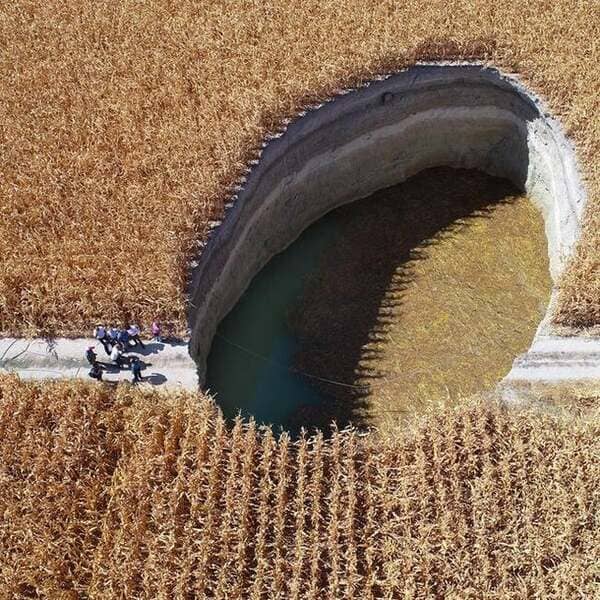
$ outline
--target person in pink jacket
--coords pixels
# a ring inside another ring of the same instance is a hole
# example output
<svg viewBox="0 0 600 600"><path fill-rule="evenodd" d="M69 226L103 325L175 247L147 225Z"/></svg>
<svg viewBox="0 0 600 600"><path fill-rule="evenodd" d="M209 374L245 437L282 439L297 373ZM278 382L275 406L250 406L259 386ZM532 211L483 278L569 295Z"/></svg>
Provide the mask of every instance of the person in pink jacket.
<svg viewBox="0 0 600 600"><path fill-rule="evenodd" d="M161 327L159 322L156 318L152 323L151 328L152 335L154 340L155 339L158 343L162 341L161 334Z"/></svg>

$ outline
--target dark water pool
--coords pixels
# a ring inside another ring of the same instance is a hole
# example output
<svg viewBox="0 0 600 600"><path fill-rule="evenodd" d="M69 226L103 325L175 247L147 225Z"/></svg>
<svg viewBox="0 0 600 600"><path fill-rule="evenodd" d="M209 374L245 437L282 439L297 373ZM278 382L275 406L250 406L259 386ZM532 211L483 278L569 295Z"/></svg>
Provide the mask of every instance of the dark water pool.
<svg viewBox="0 0 600 600"><path fill-rule="evenodd" d="M302 296L304 283L318 267L322 254L334 243L340 232L339 221L335 213L331 213L310 227L284 252L274 257L254 279L251 285L236 306L220 324L209 355L207 366L207 388L214 394L226 417L233 418L239 413L246 417L253 416L256 421L294 430L299 428L303 419L301 414L320 406L327 397L316 387L310 384L307 376L298 373L294 365L294 356L298 349L298 341L291 328L289 316Z"/></svg>

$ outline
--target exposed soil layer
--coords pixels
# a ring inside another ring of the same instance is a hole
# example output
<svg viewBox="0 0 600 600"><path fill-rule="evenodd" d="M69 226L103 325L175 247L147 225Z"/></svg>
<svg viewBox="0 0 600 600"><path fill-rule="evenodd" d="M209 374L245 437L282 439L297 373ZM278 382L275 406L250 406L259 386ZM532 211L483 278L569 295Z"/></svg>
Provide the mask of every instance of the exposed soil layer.
<svg viewBox="0 0 600 600"><path fill-rule="evenodd" d="M546 308L551 288L543 221L535 207L508 182L479 172L439 168L423 172L403 184L379 192L365 200L337 209L340 222L340 234L322 258L318 269L305 286L302 301L293 316L294 328L301 340L302 352L297 355L296 366L307 372L348 383L365 384L358 392L345 387L320 384L326 395L336 397L335 419L385 427L405 415L493 387L509 370L515 356L527 349Z"/></svg>
<svg viewBox="0 0 600 600"><path fill-rule="evenodd" d="M190 291L190 352L198 364L200 382L204 383L206 359L217 325L236 304L257 273L276 255L297 239L306 228L332 210L402 182L428 168L441 167L477 169L493 176L506 178L536 203L544 218L550 272L555 284L559 279L579 235L586 196L579 176L575 154L559 123L552 119L539 99L516 79L496 70L472 64L436 65L416 66L338 97L291 122L282 136L269 142L233 201L221 226L216 228L198 261ZM555 286L544 324L548 324L559 293Z"/></svg>

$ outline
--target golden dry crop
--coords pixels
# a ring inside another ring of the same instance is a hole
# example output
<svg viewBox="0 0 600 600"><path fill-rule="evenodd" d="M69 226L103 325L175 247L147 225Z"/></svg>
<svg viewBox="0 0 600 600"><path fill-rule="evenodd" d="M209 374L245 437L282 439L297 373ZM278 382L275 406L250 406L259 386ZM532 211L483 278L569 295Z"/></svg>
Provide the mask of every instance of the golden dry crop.
<svg viewBox="0 0 600 600"><path fill-rule="evenodd" d="M0 593L3 598L428 598L594 598L598 593L600 439L597 418L508 411L492 404L465 406L425 418L413 428L385 438L348 431L293 440L239 421L229 430L211 401L189 395L146 394L128 387L111 388L80 383L24 384L13 378L0 379Z"/></svg>
<svg viewBox="0 0 600 600"><path fill-rule="evenodd" d="M184 327L186 266L199 241L206 236L209 220L220 215L229 187L236 182L267 131L278 129L284 117L294 115L303 105L420 59L479 58L519 74L534 91L542 95L576 142L590 197L584 236L572 265L563 281L556 319L563 324L582 326L600 324L600 284L599 267L600 195L598 98L600 90L596 66L600 58L600 5L594 1L573 0L510 2L461 0L422 2L311 0L300 2L241 0L206 2L94 2L17 0L0 8L0 211L0 332L13 334L82 333L97 319L120 320L133 316L145 323L157 315Z"/></svg>
<svg viewBox="0 0 600 600"><path fill-rule="evenodd" d="M598 595L600 533L598 420L476 406L448 410L424 419L418 427L387 439L348 431L296 441L239 421L230 431L211 401L191 395L165 396L77 383L27 384L0 377L0 598L220 597L225 598L309 597L592 598ZM517 74L548 103L576 143L590 197L582 241L562 284L556 322L578 326L600 325L600 191L597 63L600 57L600 5L592 0L504 2L457 0L443 2L343 1L266 2L241 0L206 2L19 0L0 7L0 334L81 333L99 318L107 320L162 318L184 328L187 263L265 135L306 105L421 59L482 59Z"/></svg>

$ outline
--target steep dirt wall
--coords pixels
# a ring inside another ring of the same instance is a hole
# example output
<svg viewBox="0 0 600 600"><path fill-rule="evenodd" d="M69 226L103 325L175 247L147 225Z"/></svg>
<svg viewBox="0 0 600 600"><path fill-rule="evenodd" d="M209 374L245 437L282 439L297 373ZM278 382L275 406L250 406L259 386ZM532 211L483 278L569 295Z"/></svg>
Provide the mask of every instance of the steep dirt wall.
<svg viewBox="0 0 600 600"><path fill-rule="evenodd" d="M248 176L219 227L214 230L194 272L190 296L191 354L198 364L200 383L204 380L206 358L218 323L233 307L258 271L274 256L295 240L307 226L335 207L368 196L375 191L403 181L422 170L434 166L473 168L510 179L534 201L544 216L552 278L556 280L578 236L585 195L579 178L574 152L557 123L546 113L542 105L517 81L490 67L464 65L419 65L356 90L349 91L304 114L288 126L285 132L266 144L261 157Z"/></svg>

